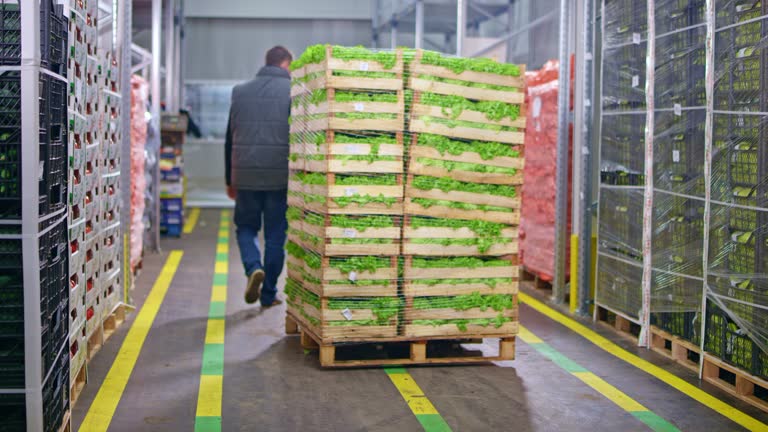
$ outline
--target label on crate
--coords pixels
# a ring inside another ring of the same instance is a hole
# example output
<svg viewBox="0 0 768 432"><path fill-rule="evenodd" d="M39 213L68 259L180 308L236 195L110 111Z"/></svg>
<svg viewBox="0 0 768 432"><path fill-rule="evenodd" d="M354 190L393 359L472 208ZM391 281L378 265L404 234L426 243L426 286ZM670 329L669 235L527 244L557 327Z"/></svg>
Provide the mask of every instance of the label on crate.
<svg viewBox="0 0 768 432"><path fill-rule="evenodd" d="M341 313L347 321L351 321L353 316L351 311L349 308L345 308Z"/></svg>
<svg viewBox="0 0 768 432"><path fill-rule="evenodd" d="M633 33L632 36L632 40L634 44L640 44L641 42L641 35L638 33Z"/></svg>
<svg viewBox="0 0 768 432"><path fill-rule="evenodd" d="M354 196L358 194L358 190L355 188L345 188L344 192L346 197L350 197Z"/></svg>
<svg viewBox="0 0 768 432"><path fill-rule="evenodd" d="M347 238L354 238L357 236L357 232L355 229L347 228L343 230L343 236Z"/></svg>
<svg viewBox="0 0 768 432"><path fill-rule="evenodd" d="M350 271L348 277L348 278L351 282L355 282L357 279L357 273L354 271Z"/></svg>
<svg viewBox="0 0 768 432"><path fill-rule="evenodd" d="M674 163L679 163L680 161L680 151L678 150L673 150L672 158Z"/></svg>
<svg viewBox="0 0 768 432"><path fill-rule="evenodd" d="M639 77L638 75L634 75L633 77L632 75L632 82L631 86L634 88L638 87L639 85Z"/></svg>
<svg viewBox="0 0 768 432"><path fill-rule="evenodd" d="M361 62L359 66L359 70L367 72L369 69L369 63L367 62Z"/></svg>
<svg viewBox="0 0 768 432"><path fill-rule="evenodd" d="M673 108L675 116L681 116L682 114L682 106L679 104L674 104L674 108Z"/></svg>
<svg viewBox="0 0 768 432"><path fill-rule="evenodd" d="M365 111L365 105L362 103L358 103L360 102L356 103L355 102L354 107L355 111L361 112Z"/></svg>
<svg viewBox="0 0 768 432"><path fill-rule="evenodd" d="M368 154L368 153L367 149L362 146L358 145L350 144L351 145L347 145L343 148L345 149L345 153L349 155L361 155Z"/></svg>

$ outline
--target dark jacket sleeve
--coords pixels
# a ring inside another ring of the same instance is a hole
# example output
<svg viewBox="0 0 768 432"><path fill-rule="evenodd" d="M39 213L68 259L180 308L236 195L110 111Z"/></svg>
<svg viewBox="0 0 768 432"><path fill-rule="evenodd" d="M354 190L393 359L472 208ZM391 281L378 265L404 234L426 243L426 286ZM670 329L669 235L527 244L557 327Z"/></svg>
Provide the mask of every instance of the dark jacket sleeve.
<svg viewBox="0 0 768 432"><path fill-rule="evenodd" d="M231 187L231 167L232 145L231 120L231 113L228 121L226 134L225 141L225 171L226 185Z"/></svg>

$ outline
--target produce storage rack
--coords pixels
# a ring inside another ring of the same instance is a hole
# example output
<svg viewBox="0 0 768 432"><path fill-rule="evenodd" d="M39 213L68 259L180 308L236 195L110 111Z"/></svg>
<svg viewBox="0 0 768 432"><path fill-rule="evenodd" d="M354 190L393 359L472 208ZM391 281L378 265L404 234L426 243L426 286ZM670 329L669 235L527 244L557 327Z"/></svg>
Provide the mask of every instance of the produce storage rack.
<svg viewBox="0 0 768 432"><path fill-rule="evenodd" d="M768 306L768 242L768 153L766 128L768 117L768 53L760 44L768 34L768 6L759 2L747 3L695 0L651 0L639 2L604 0L602 119L598 270L596 292L596 319L609 312L639 333L639 343L667 354L688 367L697 363L707 380L768 411L768 404L754 395L768 390L766 366ZM634 8L644 9L645 19L628 20ZM620 53L632 50L644 52L640 60ZM626 127L633 115L634 127Z"/></svg>
<svg viewBox="0 0 768 432"><path fill-rule="evenodd" d="M161 125L161 147L160 158L161 162L160 173L161 177L160 186L160 230L162 234L175 237L181 236L184 219L184 210L186 202L186 192L184 172L183 150L188 124L187 117L183 115L166 114L162 114Z"/></svg>
<svg viewBox="0 0 768 432"><path fill-rule="evenodd" d="M3 270L2 285L3 310L0 325L0 349L3 353L2 376L0 387L0 412L4 413L4 426L35 431L57 431L65 425L69 416L68 290L67 174L66 78L62 68L67 60L66 44L67 18L63 9L51 0L28 2L3 0L0 5L0 38L3 42L0 63L1 110L3 119L0 149L2 154L0 190L3 211L0 217L0 259Z"/></svg>

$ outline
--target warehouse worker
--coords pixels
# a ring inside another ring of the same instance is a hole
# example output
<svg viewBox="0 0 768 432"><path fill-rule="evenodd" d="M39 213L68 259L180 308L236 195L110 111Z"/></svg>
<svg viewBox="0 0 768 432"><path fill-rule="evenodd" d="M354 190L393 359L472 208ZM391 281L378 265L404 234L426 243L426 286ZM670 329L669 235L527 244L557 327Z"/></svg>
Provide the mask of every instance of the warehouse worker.
<svg viewBox="0 0 768 432"><path fill-rule="evenodd" d="M262 307L271 307L283 303L277 297L277 280L283 269L285 254L289 141L290 87L289 66L292 60L292 54L284 47L276 46L267 52L265 65L253 80L234 87L225 144L225 155L227 194L235 203L235 222L240 253L248 280L244 301L250 304L260 300ZM258 236L262 226L262 216L264 228L265 250L263 262L258 244Z"/></svg>

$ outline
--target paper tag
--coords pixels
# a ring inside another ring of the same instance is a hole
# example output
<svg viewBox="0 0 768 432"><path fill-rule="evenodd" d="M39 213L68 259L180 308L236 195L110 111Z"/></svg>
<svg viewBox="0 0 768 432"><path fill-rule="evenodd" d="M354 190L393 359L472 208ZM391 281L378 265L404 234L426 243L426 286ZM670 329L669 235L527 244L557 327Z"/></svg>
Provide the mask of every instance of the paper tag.
<svg viewBox="0 0 768 432"><path fill-rule="evenodd" d="M348 279L353 282L355 282L357 279L357 274L355 271L351 271L348 276Z"/></svg>
<svg viewBox="0 0 768 432"><path fill-rule="evenodd" d="M368 71L369 69L369 63L367 62L361 62L359 66L359 70L362 71Z"/></svg>
<svg viewBox="0 0 768 432"><path fill-rule="evenodd" d="M354 188L346 188L344 192L345 192L345 196L350 197L358 194L358 190Z"/></svg>
<svg viewBox="0 0 768 432"><path fill-rule="evenodd" d="M585 60L588 61L592 60L593 58L592 54L591 52L587 52L586 54L585 52Z"/></svg>
<svg viewBox="0 0 768 432"><path fill-rule="evenodd" d="M673 110L674 108L674 114L677 116L681 116L682 114L682 106L679 104L675 104Z"/></svg>
<svg viewBox="0 0 768 432"><path fill-rule="evenodd" d="M635 88L639 86L639 77L638 75L634 75L633 77L632 75L632 81L631 85L634 89Z"/></svg>
<svg viewBox="0 0 768 432"><path fill-rule="evenodd" d="M345 153L351 155L360 155L367 154L367 153L366 149L361 146L357 145L346 145L345 148Z"/></svg>
<svg viewBox="0 0 768 432"><path fill-rule="evenodd" d="M540 116L542 108L542 102L540 97L536 97L533 102L533 111L532 113L534 118L538 118Z"/></svg>
<svg viewBox="0 0 768 432"><path fill-rule="evenodd" d="M673 162L678 163L680 162L680 151L678 150L673 150L673 154L672 156Z"/></svg>
<svg viewBox="0 0 768 432"><path fill-rule="evenodd" d="M359 102L354 104L354 110L360 112L365 111L365 107L363 103L359 103Z"/></svg>
<svg viewBox="0 0 768 432"><path fill-rule="evenodd" d="M636 44L640 44L641 40L641 35L638 33L633 33L632 38L633 43Z"/></svg>
<svg viewBox="0 0 768 432"><path fill-rule="evenodd" d="M349 308L345 308L341 313L347 321L351 321L352 319L352 313Z"/></svg>
<svg viewBox="0 0 768 432"><path fill-rule="evenodd" d="M343 230L343 236L347 238L354 238L357 236L357 232L355 229L347 228Z"/></svg>

